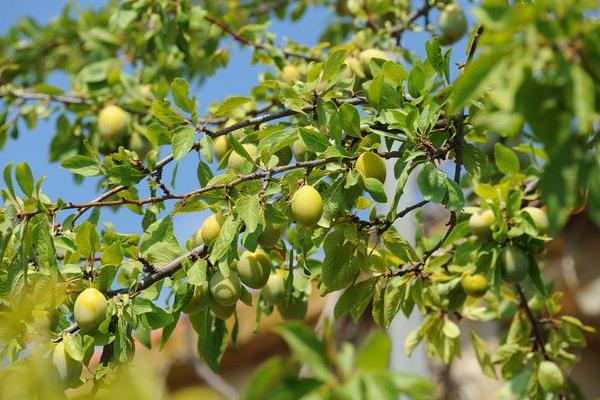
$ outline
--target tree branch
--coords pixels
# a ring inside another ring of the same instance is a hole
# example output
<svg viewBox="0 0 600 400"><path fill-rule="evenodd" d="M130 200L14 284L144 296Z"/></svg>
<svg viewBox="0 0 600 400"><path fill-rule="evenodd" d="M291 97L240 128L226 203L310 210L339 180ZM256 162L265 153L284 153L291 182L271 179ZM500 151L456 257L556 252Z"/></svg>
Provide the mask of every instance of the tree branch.
<svg viewBox="0 0 600 400"><path fill-rule="evenodd" d="M524 310L529 320L532 325L534 337L534 350L537 348L544 358L545 359L549 359L545 349L545 343L539 326L539 322L537 318L536 318L528 304L527 298L521 285L517 283L515 286L520 299L520 308Z"/></svg>

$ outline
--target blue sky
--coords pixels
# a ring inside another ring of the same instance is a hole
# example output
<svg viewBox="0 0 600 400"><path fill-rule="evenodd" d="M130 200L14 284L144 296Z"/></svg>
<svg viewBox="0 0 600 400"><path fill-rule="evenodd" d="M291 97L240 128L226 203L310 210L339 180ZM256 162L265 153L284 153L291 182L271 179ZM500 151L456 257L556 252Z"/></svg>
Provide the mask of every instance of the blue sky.
<svg viewBox="0 0 600 400"><path fill-rule="evenodd" d="M47 177L43 187L44 192L53 200L60 197L69 201L84 201L92 199L96 193L94 180L86 180L82 185L75 185L71 175L57 164L48 162L48 149L54 130L54 117L46 121L41 121L32 132L22 127L19 140L9 140L0 152L0 167L4 167L8 162L16 163L25 161L30 165L36 178L43 175ZM251 51L241 48L236 43L229 43L232 49L229 66L219 71L197 90L197 97L201 108L205 108L211 102L232 95L245 95L256 84L258 73L266 67L249 65ZM0 6L0 32L3 33L21 17L30 16L43 23L56 16L67 2L66 0L27 0L11 1L3 0ZM311 7L300 21L293 23L274 20L269 30L277 34L279 40L288 37L298 42L311 45L316 43L322 28L330 17L327 10ZM113 223L118 230L125 232L139 232L139 217L125 210L119 212L115 215L107 210L103 210L102 219ZM180 164L177 182L178 193L197 184L195 157L186 157ZM175 218L175 231L180 240L184 240L199 227L206 214L188 214ZM428 35L407 33L404 37L404 44L421 55L423 46ZM65 76L54 74L51 78L53 84L67 88L68 82ZM98 0L80 0L76 2L83 7L98 7L106 2ZM463 60L464 38L455 51L456 61Z"/></svg>

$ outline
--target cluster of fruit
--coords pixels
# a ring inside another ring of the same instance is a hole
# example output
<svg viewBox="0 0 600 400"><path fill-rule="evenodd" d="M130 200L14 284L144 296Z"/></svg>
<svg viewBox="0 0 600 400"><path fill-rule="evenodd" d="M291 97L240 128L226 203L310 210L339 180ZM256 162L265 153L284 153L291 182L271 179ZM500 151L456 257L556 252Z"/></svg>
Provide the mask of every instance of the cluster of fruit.
<svg viewBox="0 0 600 400"><path fill-rule="evenodd" d="M500 254L500 263L502 270L502 278L508 283L519 283L529 274L530 266L530 261L526 251L515 244L507 244L503 248ZM492 237L492 230L493 226L496 221L496 217L492 209L486 208L473 213L469 219L469 227L472 233L481 240L486 241ZM484 295L488 288L488 279L482 274L467 274L463 276L461 283L463 288L468 295L475 297L480 297ZM547 232L549 225L548 217L544 210L536 207L525 207L520 211L530 217L539 233L543 234Z"/></svg>

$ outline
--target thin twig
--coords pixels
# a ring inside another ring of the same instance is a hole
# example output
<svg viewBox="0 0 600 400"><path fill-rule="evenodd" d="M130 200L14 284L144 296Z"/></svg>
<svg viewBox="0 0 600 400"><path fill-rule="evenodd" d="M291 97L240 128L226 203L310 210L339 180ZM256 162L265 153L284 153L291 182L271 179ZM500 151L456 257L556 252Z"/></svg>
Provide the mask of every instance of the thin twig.
<svg viewBox="0 0 600 400"><path fill-rule="evenodd" d="M534 349L538 349L544 358L545 359L549 359L545 349L545 344L541 332L538 319L536 318L528 304L527 298L521 285L517 283L515 286L520 299L520 306L525 312L531 324L533 329L534 339Z"/></svg>

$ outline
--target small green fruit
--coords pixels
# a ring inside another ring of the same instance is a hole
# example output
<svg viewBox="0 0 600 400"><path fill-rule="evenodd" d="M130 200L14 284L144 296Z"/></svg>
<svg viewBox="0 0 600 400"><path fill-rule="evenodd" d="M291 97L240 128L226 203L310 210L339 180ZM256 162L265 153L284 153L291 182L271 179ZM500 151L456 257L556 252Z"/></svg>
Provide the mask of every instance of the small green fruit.
<svg viewBox="0 0 600 400"><path fill-rule="evenodd" d="M503 250L500 256L501 265L502 265L503 278L506 282L513 283L517 283L523 280L529 274L529 260L527 255L523 250L516 246L506 246Z"/></svg>
<svg viewBox="0 0 600 400"><path fill-rule="evenodd" d="M389 59L388 55L383 51L379 49L373 48L369 48L371 49L367 49L360 52L359 57L360 62L364 64L362 65L368 66L369 62L373 59L382 59L388 61Z"/></svg>
<svg viewBox="0 0 600 400"><path fill-rule="evenodd" d="M219 236L222 226L225 221L225 217L220 214L214 214L206 219L203 223L201 227L201 237L204 243L208 244L215 240Z"/></svg>
<svg viewBox="0 0 600 400"><path fill-rule="evenodd" d="M247 286L254 289L258 289L263 287L267 284L271 271L271 264L266 253L259 249L255 252L245 251L240 258L237 266L237 270L241 281Z"/></svg>
<svg viewBox="0 0 600 400"><path fill-rule="evenodd" d="M491 234L491 227L495 221L495 217L494 212L490 209L485 209L471 215L469 219L469 226L473 234L480 238L488 238Z"/></svg>
<svg viewBox="0 0 600 400"><path fill-rule="evenodd" d="M274 272L276 273L271 273L268 279L266 286L262 290L262 295L270 304L275 305L279 303L284 299L285 293L285 272L279 269Z"/></svg>
<svg viewBox="0 0 600 400"><path fill-rule="evenodd" d="M461 8L456 4L449 4L443 9L438 18L438 26L442 35L442 41L446 44L451 44L461 39L467 31L467 21Z"/></svg>
<svg viewBox="0 0 600 400"><path fill-rule="evenodd" d="M229 150L230 148L229 139L227 135L222 135L213 139L213 148L216 156L218 160L221 160Z"/></svg>
<svg viewBox="0 0 600 400"><path fill-rule="evenodd" d="M208 282L204 281L199 285L195 285L193 294L191 298L183 309L186 314L191 315L199 312L207 306L209 302L209 293Z"/></svg>
<svg viewBox="0 0 600 400"><path fill-rule="evenodd" d="M108 105L101 110L98 117L98 128L101 135L104 139L110 142L116 142L126 133L129 121L129 114L117 105Z"/></svg>
<svg viewBox="0 0 600 400"><path fill-rule="evenodd" d="M307 300L303 297L290 296L286 298L276 306L278 311L282 318L286 320L299 319L303 319L306 315L308 307Z"/></svg>
<svg viewBox="0 0 600 400"><path fill-rule="evenodd" d="M236 308L235 304L229 306L225 306L219 303L211 297L209 297L209 307L210 309L216 317L222 320L226 320L233 315Z"/></svg>
<svg viewBox="0 0 600 400"><path fill-rule="evenodd" d="M229 168L239 171L246 165L251 164L248 160L240 155L234 151L229 154L228 164ZM253 160L255 158L257 151L257 147L253 144L243 144L243 146L246 151L250 156Z"/></svg>
<svg viewBox="0 0 600 400"><path fill-rule="evenodd" d="M52 353L52 361L60 376L61 380L67 384L75 383L80 377L82 370L82 364L71 357L66 351L63 340L55 346L55 347Z"/></svg>
<svg viewBox="0 0 600 400"><path fill-rule="evenodd" d="M540 363L538 367L537 376L538 381L541 387L546 391L551 393L555 393L559 392L562 388L564 384L564 377L559 367L553 362L545 360Z"/></svg>
<svg viewBox="0 0 600 400"><path fill-rule="evenodd" d="M308 149L302 140L297 140L292 144L292 149L295 159L300 162L305 160L306 158L306 153Z"/></svg>
<svg viewBox="0 0 600 400"><path fill-rule="evenodd" d="M481 297L487 292L488 288L488 282L485 276L478 274L472 275L466 275L461 279L461 283L464 290L469 296L476 297Z"/></svg>
<svg viewBox="0 0 600 400"><path fill-rule="evenodd" d="M204 242L202 236L202 230L200 227L195 233L192 238L192 248L194 248L204 244Z"/></svg>
<svg viewBox="0 0 600 400"><path fill-rule="evenodd" d="M282 78L283 82L293 85L295 82L299 80L301 75L299 70L296 66L291 64L286 64L288 65L285 65L282 71Z"/></svg>
<svg viewBox="0 0 600 400"><path fill-rule="evenodd" d="M151 144L146 140L138 133L134 132L131 136L129 144L129 149L137 154L139 159L142 160L144 159L152 148Z"/></svg>
<svg viewBox="0 0 600 400"><path fill-rule="evenodd" d="M292 214L296 221L305 226L312 226L318 223L322 215L323 209L323 203L322 198L318 191L309 185L303 186L294 193L291 204Z"/></svg>
<svg viewBox="0 0 600 400"><path fill-rule="evenodd" d="M547 232L549 228L549 222L548 217L545 211L539 208L535 207L526 207L521 210L526 213L530 216L539 232L543 234Z"/></svg>
<svg viewBox="0 0 600 400"><path fill-rule="evenodd" d="M220 271L217 271L212 277L210 281L210 293L213 300L223 306L229 307L235 305L239 298L241 290L240 286L239 277L233 272L231 272L228 278L223 277Z"/></svg>
<svg viewBox="0 0 600 400"><path fill-rule="evenodd" d="M283 229L283 225L276 223L271 223L267 221L264 230L260 235L258 239L258 243L264 248L268 249L273 247L277 243L281 237Z"/></svg>
<svg viewBox="0 0 600 400"><path fill-rule="evenodd" d="M361 175L365 178L373 178L378 180L384 184L386 177L386 166L384 160L377 154L373 152L365 152L360 155L356 162L356 168Z"/></svg>
<svg viewBox="0 0 600 400"><path fill-rule="evenodd" d="M83 333L88 333L95 330L105 318L108 304L106 299L101 292L94 288L89 288L81 292L77 298L74 305L74 318Z"/></svg>

